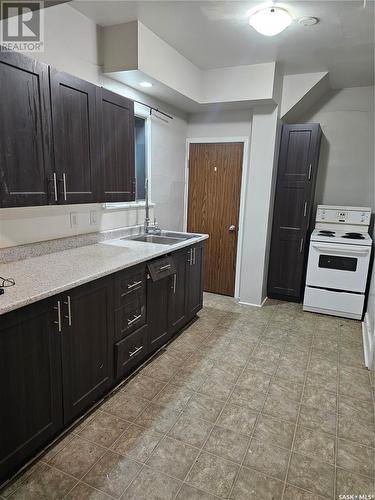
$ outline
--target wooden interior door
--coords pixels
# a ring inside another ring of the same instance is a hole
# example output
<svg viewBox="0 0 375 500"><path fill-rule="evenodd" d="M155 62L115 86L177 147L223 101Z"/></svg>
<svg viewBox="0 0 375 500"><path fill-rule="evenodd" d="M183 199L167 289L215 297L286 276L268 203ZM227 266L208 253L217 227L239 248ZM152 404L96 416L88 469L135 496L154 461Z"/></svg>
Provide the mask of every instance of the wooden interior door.
<svg viewBox="0 0 375 500"><path fill-rule="evenodd" d="M210 234L206 243L204 265L204 290L209 292L232 296L234 295L240 199L243 155L243 143L191 143L189 150L189 184L188 207L188 231Z"/></svg>

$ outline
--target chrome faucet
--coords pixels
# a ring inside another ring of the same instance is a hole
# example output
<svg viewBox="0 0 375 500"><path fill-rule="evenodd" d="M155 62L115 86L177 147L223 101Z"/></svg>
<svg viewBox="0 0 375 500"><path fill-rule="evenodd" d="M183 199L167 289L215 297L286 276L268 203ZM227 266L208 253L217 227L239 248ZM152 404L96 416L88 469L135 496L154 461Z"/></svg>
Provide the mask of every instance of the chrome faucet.
<svg viewBox="0 0 375 500"><path fill-rule="evenodd" d="M148 179L146 179L145 182L145 213L144 228L144 232L147 234L160 234L161 230L157 223L155 216L154 218L154 222L152 223L150 222L149 209L149 198Z"/></svg>

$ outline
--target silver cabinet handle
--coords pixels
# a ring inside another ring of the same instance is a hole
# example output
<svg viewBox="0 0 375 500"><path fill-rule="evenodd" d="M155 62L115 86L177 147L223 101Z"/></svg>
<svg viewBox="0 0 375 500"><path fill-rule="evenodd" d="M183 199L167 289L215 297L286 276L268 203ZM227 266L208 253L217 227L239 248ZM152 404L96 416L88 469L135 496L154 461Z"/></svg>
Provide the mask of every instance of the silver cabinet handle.
<svg viewBox="0 0 375 500"><path fill-rule="evenodd" d="M178 275L174 274L173 277L173 288L172 286L173 290L174 295L176 292L176 276Z"/></svg>
<svg viewBox="0 0 375 500"><path fill-rule="evenodd" d="M309 166L308 179L309 181L311 178L312 169L312 165L310 162Z"/></svg>
<svg viewBox="0 0 375 500"><path fill-rule="evenodd" d="M142 280L134 282L132 284L128 284L127 287L129 289L131 289L137 286L142 284Z"/></svg>
<svg viewBox="0 0 375 500"><path fill-rule="evenodd" d="M55 322L53 323L58 325L58 330L61 334L62 329L61 316L61 303L58 299L56 307L55 305L54 308L54 310L57 310L57 321L53 321Z"/></svg>
<svg viewBox="0 0 375 500"><path fill-rule="evenodd" d="M66 319L68 319L68 325L71 326L72 324L71 304L71 297L69 296L67 296L67 301L63 303L66 305L67 305L68 311L68 316L65 316Z"/></svg>
<svg viewBox="0 0 375 500"><path fill-rule="evenodd" d="M189 255L188 262L191 267L192 264L193 254L193 250L191 247L189 250Z"/></svg>
<svg viewBox="0 0 375 500"><path fill-rule="evenodd" d="M170 264L162 266L159 268L159 272L169 269L171 266Z"/></svg>
<svg viewBox="0 0 375 500"><path fill-rule="evenodd" d="M236 227L235 225L230 225L229 228L230 233L231 232L235 231Z"/></svg>
<svg viewBox="0 0 375 500"><path fill-rule="evenodd" d="M193 265L195 265L196 261L196 249L194 246L193 251Z"/></svg>
<svg viewBox="0 0 375 500"><path fill-rule="evenodd" d="M143 349L143 346L139 346L141 347L136 347L134 351L129 351L129 357L131 357L135 355L141 350Z"/></svg>
<svg viewBox="0 0 375 500"><path fill-rule="evenodd" d="M303 247L304 238L301 238L300 245L300 253L302 253Z"/></svg>
<svg viewBox="0 0 375 500"><path fill-rule="evenodd" d="M55 201L58 201L58 195L57 184L57 180L56 173L53 173L53 177L54 191L54 195Z"/></svg>
<svg viewBox="0 0 375 500"><path fill-rule="evenodd" d="M307 213L307 201L305 201L304 206L304 217L306 217Z"/></svg>
<svg viewBox="0 0 375 500"><path fill-rule="evenodd" d="M65 202L67 200L67 196L66 181L66 175L67 174L63 173L63 186L64 194L64 198Z"/></svg>
<svg viewBox="0 0 375 500"><path fill-rule="evenodd" d="M127 320L128 324L128 326L132 325L134 323L139 320L142 316L142 314L138 314L140 315L136 315L132 318L134 319L129 319Z"/></svg>

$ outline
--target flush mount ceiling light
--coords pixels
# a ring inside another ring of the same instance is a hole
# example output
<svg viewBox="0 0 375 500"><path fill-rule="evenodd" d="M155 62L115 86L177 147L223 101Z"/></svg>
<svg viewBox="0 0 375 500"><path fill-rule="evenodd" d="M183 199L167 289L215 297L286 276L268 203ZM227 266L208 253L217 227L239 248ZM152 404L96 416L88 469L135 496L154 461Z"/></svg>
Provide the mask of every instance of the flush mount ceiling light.
<svg viewBox="0 0 375 500"><path fill-rule="evenodd" d="M142 81L142 83L141 81L139 85L142 87L147 88L153 87L152 86L154 85L150 82L146 81Z"/></svg>
<svg viewBox="0 0 375 500"><path fill-rule="evenodd" d="M257 31L262 34L266 36L274 36L280 33L288 27L292 23L293 19L289 12L283 8L274 6L269 6L271 7L264 8L257 11L252 14L249 19L249 24Z"/></svg>

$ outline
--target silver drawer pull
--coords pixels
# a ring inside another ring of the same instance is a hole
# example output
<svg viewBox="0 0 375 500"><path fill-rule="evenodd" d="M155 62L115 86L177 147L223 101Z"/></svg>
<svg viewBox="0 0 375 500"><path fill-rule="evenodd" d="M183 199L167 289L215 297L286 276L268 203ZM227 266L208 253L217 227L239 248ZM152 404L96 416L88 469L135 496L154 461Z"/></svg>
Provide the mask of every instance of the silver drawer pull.
<svg viewBox="0 0 375 500"><path fill-rule="evenodd" d="M129 319L127 320L128 324L128 326L132 325L134 323L139 320L142 316L142 314L141 314L134 316L134 318L133 319Z"/></svg>
<svg viewBox="0 0 375 500"><path fill-rule="evenodd" d="M71 326L72 324L71 304L71 299L69 295L67 297L67 301L63 303L66 305L67 305L68 311L68 316L64 316L67 320L68 318L68 325Z"/></svg>
<svg viewBox="0 0 375 500"><path fill-rule="evenodd" d="M57 184L57 180L56 173L53 173L53 177L54 191L54 197L55 201L58 201L58 197Z"/></svg>
<svg viewBox="0 0 375 500"><path fill-rule="evenodd" d="M171 266L171 264L169 264L167 265L162 266L159 268L159 272L169 269Z"/></svg>
<svg viewBox="0 0 375 500"><path fill-rule="evenodd" d="M63 173L63 187L64 197L64 201L68 200L67 199L67 192L66 179L66 175L67 174Z"/></svg>
<svg viewBox="0 0 375 500"><path fill-rule="evenodd" d="M133 283L129 285L128 283L127 287L129 289L131 289L137 286L142 284L142 280L134 282Z"/></svg>
<svg viewBox="0 0 375 500"><path fill-rule="evenodd" d="M129 357L131 357L135 355L141 350L143 349L143 346L139 346L141 347L136 347L134 351L130 352L132 351L129 351Z"/></svg>
<svg viewBox="0 0 375 500"><path fill-rule="evenodd" d="M58 332L62 333L61 332L62 330L61 313L61 302L59 301L57 301L57 305L55 307L54 305L54 310L57 310L57 321L53 321L55 322L53 323L58 325Z"/></svg>

